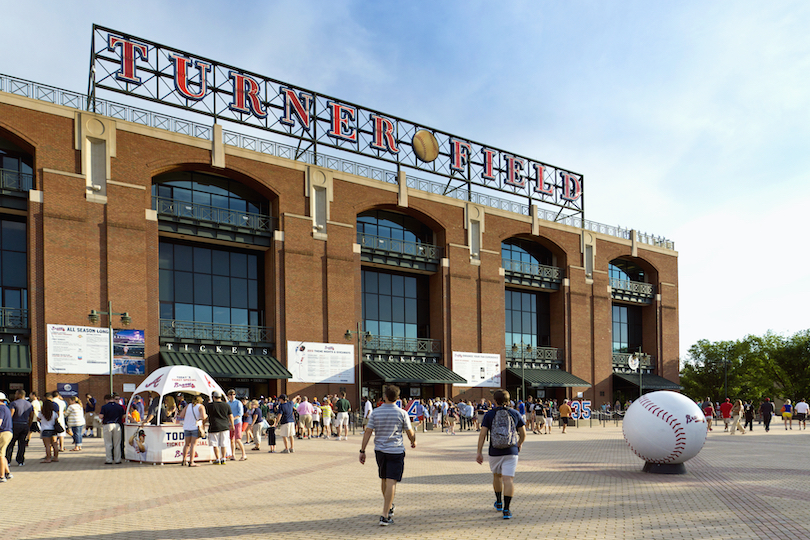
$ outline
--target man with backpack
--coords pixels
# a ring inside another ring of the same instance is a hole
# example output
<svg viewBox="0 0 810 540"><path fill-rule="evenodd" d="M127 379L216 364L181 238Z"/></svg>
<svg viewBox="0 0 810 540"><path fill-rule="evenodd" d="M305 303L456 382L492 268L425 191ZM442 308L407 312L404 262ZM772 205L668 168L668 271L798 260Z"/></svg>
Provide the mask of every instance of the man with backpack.
<svg viewBox="0 0 810 540"><path fill-rule="evenodd" d="M512 519L510 505L514 492L514 478L518 461L518 455L526 436L525 424L517 411L508 407L510 396L507 391L499 389L493 393L496 406L485 414L481 424L481 431L479 436L476 461L479 465L483 463L483 446L488 434L490 435L489 456L490 469L493 474L493 486L496 498L494 509L503 512L503 519Z"/></svg>

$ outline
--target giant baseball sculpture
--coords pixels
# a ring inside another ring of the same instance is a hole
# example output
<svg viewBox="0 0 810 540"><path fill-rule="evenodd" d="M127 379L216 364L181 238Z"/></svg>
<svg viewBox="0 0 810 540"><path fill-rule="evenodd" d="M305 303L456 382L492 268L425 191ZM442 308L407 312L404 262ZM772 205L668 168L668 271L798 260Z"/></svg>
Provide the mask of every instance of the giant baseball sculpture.
<svg viewBox="0 0 810 540"><path fill-rule="evenodd" d="M678 393L670 391L658 391L644 395L630 405L626 413L623 422L623 431L625 439L633 452L646 462L643 471L650 472L672 474L684 474L686 470L683 463L698 454L705 442L707 431L705 418L699 407L690 399Z"/></svg>

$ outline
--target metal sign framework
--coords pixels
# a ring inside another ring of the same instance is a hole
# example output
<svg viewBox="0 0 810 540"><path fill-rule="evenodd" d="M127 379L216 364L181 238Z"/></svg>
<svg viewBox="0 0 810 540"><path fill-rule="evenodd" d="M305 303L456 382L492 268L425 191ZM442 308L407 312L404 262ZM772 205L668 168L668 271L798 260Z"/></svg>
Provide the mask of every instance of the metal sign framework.
<svg viewBox="0 0 810 540"><path fill-rule="evenodd" d="M475 185L527 199L529 203L557 206L559 220L578 214L584 219L583 175L387 114L292 85L101 26L93 25L87 109L93 110L97 90L102 89L209 116L216 122L225 120L298 140L298 157L309 150L317 154L319 145L360 155L416 170L443 177L447 180L445 194ZM413 135L422 130L430 132L438 143L438 157L427 163L418 158L413 145Z"/></svg>

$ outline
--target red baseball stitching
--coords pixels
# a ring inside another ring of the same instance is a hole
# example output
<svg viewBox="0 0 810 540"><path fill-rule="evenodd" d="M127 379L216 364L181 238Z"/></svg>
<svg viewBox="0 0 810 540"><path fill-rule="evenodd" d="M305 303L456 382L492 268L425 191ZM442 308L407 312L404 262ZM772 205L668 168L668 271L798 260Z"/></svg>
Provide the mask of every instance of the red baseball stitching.
<svg viewBox="0 0 810 540"><path fill-rule="evenodd" d="M648 462L663 464L669 463L681 456L686 446L686 440L685 431L680 423L672 414L668 413L650 400L645 395L636 401L649 412L658 418L663 420L672 428L675 435L676 443L674 449L669 455L662 459L650 459L638 452L629 442L625 435L625 440L635 454L642 459ZM666 415L662 418L662 414Z"/></svg>

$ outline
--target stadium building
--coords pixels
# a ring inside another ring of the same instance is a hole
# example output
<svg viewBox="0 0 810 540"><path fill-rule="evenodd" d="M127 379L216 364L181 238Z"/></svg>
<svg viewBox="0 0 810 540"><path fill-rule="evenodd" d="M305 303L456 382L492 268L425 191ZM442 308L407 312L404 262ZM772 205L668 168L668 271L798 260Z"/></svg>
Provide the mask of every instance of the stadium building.
<svg viewBox="0 0 810 540"><path fill-rule="evenodd" d="M584 219L585 182L580 174L102 27L94 27L90 91L85 95L4 75L0 77L0 334L0 390L48 391L58 388L81 394L125 393L159 366L181 364L200 366L225 386L252 396L286 393L319 396L345 390L354 403L362 395L377 398L386 383L397 383L409 397L488 397L497 385L536 397L581 399L594 405L637 397L639 391L678 387L678 256L670 240ZM111 100L121 93L126 105Z"/></svg>

